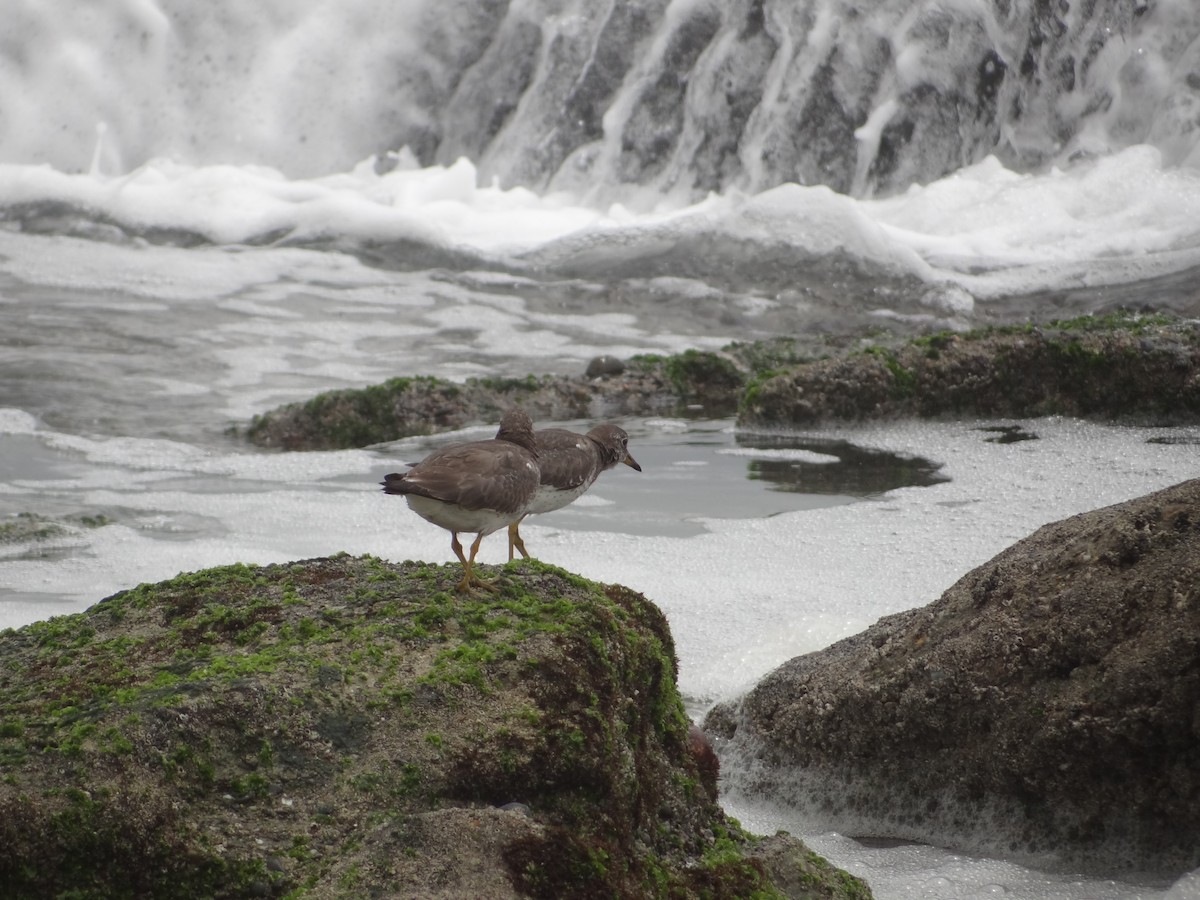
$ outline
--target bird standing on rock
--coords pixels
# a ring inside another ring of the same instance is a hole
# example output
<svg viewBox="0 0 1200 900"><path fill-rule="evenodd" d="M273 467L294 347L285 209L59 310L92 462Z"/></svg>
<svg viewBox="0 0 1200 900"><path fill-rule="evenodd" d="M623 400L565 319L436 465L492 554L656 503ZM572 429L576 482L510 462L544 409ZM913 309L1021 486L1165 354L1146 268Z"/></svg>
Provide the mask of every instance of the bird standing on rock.
<svg viewBox="0 0 1200 900"><path fill-rule="evenodd" d="M628 435L620 426L606 423L596 426L584 435L560 428L541 429L534 433L540 476L540 485L525 514L541 514L564 507L583 495L595 482L601 473L622 462L640 472L642 468L627 451ZM514 549L526 558L530 557L519 533L520 519L509 525L509 560L514 559Z"/></svg>
<svg viewBox="0 0 1200 900"><path fill-rule="evenodd" d="M529 509L541 482L532 421L525 411L515 408L504 413L495 439L451 445L432 453L405 473L390 473L382 483L384 493L404 495L411 509L426 520L451 532L451 547L463 565L464 575L457 587L461 593L477 587L494 590L494 585L474 574L473 566L482 538L503 527L519 522ZM476 533L467 558L458 537L460 532Z"/></svg>

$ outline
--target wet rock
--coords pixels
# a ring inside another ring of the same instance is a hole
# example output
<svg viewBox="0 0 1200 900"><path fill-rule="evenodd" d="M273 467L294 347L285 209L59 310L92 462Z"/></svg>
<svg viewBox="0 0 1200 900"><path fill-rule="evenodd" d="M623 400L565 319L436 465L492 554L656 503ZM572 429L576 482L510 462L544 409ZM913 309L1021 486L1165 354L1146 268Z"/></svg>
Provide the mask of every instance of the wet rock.
<svg viewBox="0 0 1200 900"><path fill-rule="evenodd" d="M768 4L755 0L678 7L659 0L640 0L617 8L580 4L560 19L546 19L537 8L507 3L438 4L422 22L423 53L401 62L398 77L416 113L386 118L387 146L410 146L425 164L467 157L479 161L481 182L594 191L616 200L629 185L651 185L697 202L709 191L743 190L751 194L786 183L823 184L839 192L883 196L926 183L994 153L1014 171L1043 168L1070 151L1101 110L1112 108L1140 123L1135 100L1118 97L1119 77L1101 64L1114 45L1137 41L1150 0L1091 0L1087 4L999 2L967 7L944 4L830 2L821 11L840 24L837 41L812 42L815 12L811 4ZM892 101L883 121L870 117L885 89Z"/></svg>
<svg viewBox="0 0 1200 900"><path fill-rule="evenodd" d="M689 727L689 750L696 764L700 774L701 782L712 799L716 800L718 796L718 785L720 770L719 760L708 736L696 724Z"/></svg>
<svg viewBox="0 0 1200 900"><path fill-rule="evenodd" d="M519 404L537 421L661 414L672 411L680 401L657 364L632 367L620 376L598 379L582 376L555 376L471 379L461 384L430 377L398 378L372 387L328 392L303 403L290 404L256 417L246 429L246 437L255 444L289 450L319 450L361 447L407 437L456 430L468 425L497 422L505 409Z"/></svg>
<svg viewBox="0 0 1200 900"><path fill-rule="evenodd" d="M407 437L449 431L472 424L495 423L511 405L520 405L538 422L703 412L707 415L732 415L747 377L765 369L794 362L803 357L795 339L776 339L748 344L733 344L718 353L691 351L672 356L647 355L603 365L612 371L600 378L590 373L576 376L536 376L469 379L461 384L430 377L405 377L364 388L328 392L303 403L290 404L254 418L244 434L254 444L288 450L323 450L361 447Z"/></svg>
<svg viewBox="0 0 1200 900"><path fill-rule="evenodd" d="M1121 313L1018 328L988 329L963 334L943 333L918 338L904 345L872 346L859 353L819 361L752 381L745 391L738 424L750 427L798 427L826 420L855 420L888 417L1030 417L1062 415L1155 424L1173 424L1200 421L1200 325L1164 315L1142 316Z"/></svg>
<svg viewBox="0 0 1200 900"><path fill-rule="evenodd" d="M886 617L861 634L783 664L738 702L718 707L706 720L731 785L800 806L829 828L849 833L910 839L1102 870L1126 869L1176 875L1200 865L1200 607L1200 480L1192 480L1151 495L1047 525L968 574L927 607Z"/></svg>
<svg viewBox="0 0 1200 900"><path fill-rule="evenodd" d="M625 362L616 357L605 355L601 355L590 360L585 373L588 378L595 378L622 374L625 369Z"/></svg>
<svg viewBox="0 0 1200 900"><path fill-rule="evenodd" d="M722 417L737 414L740 427L797 429L825 421L913 416L947 418L1073 416L1147 424L1176 424L1200 421L1200 324L1169 315L1120 313L1011 328L989 328L963 333L938 332L910 340L876 333L869 340L810 335L731 344L718 351L691 350L669 356L638 356L624 362L622 371L595 375L609 357L597 357L584 375L470 379L461 384L430 377L405 377L365 388L333 391L256 416L244 435L259 446L296 450L353 448L498 421L504 409L521 404L537 422L661 415Z"/></svg>
<svg viewBox="0 0 1200 900"><path fill-rule="evenodd" d="M664 615L644 597L620 586L596 584L531 561L503 568L498 591L483 598L451 596L459 568L341 556L258 568L235 564L115 594L83 612L0 633L0 879L6 897L373 897L771 897L773 877L802 883L801 873L757 858L759 844L728 820L705 788L676 684L673 642ZM864 885L822 862L800 897L868 897Z"/></svg>

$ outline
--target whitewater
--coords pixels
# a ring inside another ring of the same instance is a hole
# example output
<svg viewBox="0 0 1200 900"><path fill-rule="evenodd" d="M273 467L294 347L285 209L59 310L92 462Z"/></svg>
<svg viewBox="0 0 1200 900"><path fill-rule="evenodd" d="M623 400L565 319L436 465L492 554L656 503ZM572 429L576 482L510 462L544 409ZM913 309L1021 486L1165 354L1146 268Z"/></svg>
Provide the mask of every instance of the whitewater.
<svg viewBox="0 0 1200 900"><path fill-rule="evenodd" d="M82 11L64 0L9 0L0 23L0 525L33 517L57 526L45 540L0 543L0 627L80 610L116 591L216 564L281 562L341 552L450 562L448 540L376 488L381 475L447 441L477 438L495 426L337 453L262 453L236 435L254 415L326 390L375 384L397 375L477 376L580 372L593 356L676 352L789 333L849 342L873 331L906 334L1110 311L1120 306L1200 316L1200 154L1197 137L1200 14L1189 2L1096 3L1093 18L1067 4L1060 38L1039 37L1034 69L1059 72L1072 56L1071 87L1017 88L1031 4L885 2L855 18L846 3L584 3L264 2L255 5L103 0ZM624 422L643 472L611 471L577 504L522 527L534 555L588 577L633 586L665 609L678 645L681 687L694 716L742 691L776 664L861 630L881 616L931 602L956 579L1043 524L1195 477L1200 428L1124 428L1062 419L832 426L787 436L740 434L731 421L691 412ZM1051 860L991 859L919 844L855 840L760 798L734 797L727 808L755 831L793 830L834 862L866 878L879 898L1200 898L1200 878L1062 872ZM857 120L811 134L825 80ZM982 102L972 114L944 112L965 70ZM483 562L503 561L502 540L483 542ZM623 69L595 48L629 46ZM997 442L997 427L1015 428L1029 440ZM925 102L929 84L942 91L943 111ZM584 116L581 95L604 101ZM885 474L864 479L865 459Z"/></svg>

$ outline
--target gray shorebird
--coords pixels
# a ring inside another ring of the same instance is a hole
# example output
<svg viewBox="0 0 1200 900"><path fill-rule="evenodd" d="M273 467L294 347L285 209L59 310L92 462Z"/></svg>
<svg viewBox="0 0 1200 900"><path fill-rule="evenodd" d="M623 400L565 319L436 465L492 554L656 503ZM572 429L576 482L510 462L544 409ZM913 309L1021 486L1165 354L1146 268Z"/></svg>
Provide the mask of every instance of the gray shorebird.
<svg viewBox="0 0 1200 900"><path fill-rule="evenodd" d="M390 473L382 482L384 493L404 495L410 508L424 519L451 532L451 547L463 565L464 575L457 587L461 593L476 587L493 589L492 583L479 578L472 569L482 539L498 529L517 522L525 515L538 489L540 476L532 422L527 413L519 409L510 409L502 417L496 438L447 446L432 453L405 473ZM459 532L476 533L469 555L465 556L458 536Z"/></svg>
<svg viewBox="0 0 1200 900"><path fill-rule="evenodd" d="M540 472L540 484L525 514L541 514L562 508L582 496L603 472L622 462L640 472L642 468L627 451L628 435L622 428L612 424L602 424L593 428L585 435L556 427L535 431L534 436ZM509 560L514 559L514 549L526 558L530 557L519 533L520 519L509 525Z"/></svg>

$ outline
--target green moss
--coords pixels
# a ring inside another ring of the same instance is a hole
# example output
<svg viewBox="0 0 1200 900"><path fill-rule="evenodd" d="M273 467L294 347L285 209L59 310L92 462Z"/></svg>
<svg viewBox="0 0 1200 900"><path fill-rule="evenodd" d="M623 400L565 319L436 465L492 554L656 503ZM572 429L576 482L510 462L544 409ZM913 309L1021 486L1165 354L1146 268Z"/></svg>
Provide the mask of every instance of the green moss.
<svg viewBox="0 0 1200 900"><path fill-rule="evenodd" d="M447 380L426 376L392 378L382 383L358 389L347 389L322 393L301 404L292 404L252 419L246 430L248 439L260 441L274 428L278 420L291 419L299 426L321 432L322 447L357 447L394 439L405 435L397 433L397 407L402 405L402 398L411 393L437 391L448 397L456 396L462 391L460 387ZM429 433L427 429L407 433Z"/></svg>
<svg viewBox="0 0 1200 900"><path fill-rule="evenodd" d="M652 371L660 367L666 363L668 357L660 354L636 354L627 361L627 365L641 371Z"/></svg>
<svg viewBox="0 0 1200 900"><path fill-rule="evenodd" d="M918 336L912 340L912 346L922 350L925 358L933 360L940 358L942 352L949 348L958 336L956 332L942 331L930 335Z"/></svg>
<svg viewBox="0 0 1200 900"><path fill-rule="evenodd" d="M778 337L769 339L751 342L734 342L722 348L722 353L737 360L750 374L752 378L760 379L769 372L786 370L810 361L811 357L799 350L797 339L792 337Z"/></svg>
<svg viewBox="0 0 1200 900"><path fill-rule="evenodd" d="M677 393L686 400L690 399L713 400L721 397L727 403L735 403L738 392L744 383L745 377L730 359L721 354L704 351L689 350L667 358L664 364L664 372L669 382Z"/></svg>
<svg viewBox="0 0 1200 900"><path fill-rule="evenodd" d="M758 399L765 384L777 376L784 374L784 370L771 368L760 371L748 380L739 399L739 412L748 409L754 405Z"/></svg>
<svg viewBox="0 0 1200 900"><path fill-rule="evenodd" d="M269 796L270 782L266 777L258 773L250 773L239 779L234 780L230 786L230 791L235 797L244 801L249 800L259 801L264 800Z"/></svg>
<svg viewBox="0 0 1200 900"><path fill-rule="evenodd" d="M493 377L471 378L467 379L467 385L476 385L503 395L535 392L543 386L545 379L530 374L522 378L512 377Z"/></svg>
<svg viewBox="0 0 1200 900"><path fill-rule="evenodd" d="M13 877L24 859L54 859L52 897L100 879L109 896L248 896L304 890L335 878L330 847L352 867L353 841L384 840L415 812L445 805L497 805L518 799L530 806L547 836L510 860L535 896L766 896L759 866L736 857L734 834L717 848L707 836L722 814L699 787L687 747L688 721L675 684L674 647L662 612L632 590L599 585L534 560L499 570L496 592L470 598L447 593L459 574L456 566L397 565L346 556L254 570L240 565L189 574L110 597L87 612L5 634L0 668L0 762L38 761L36 769L13 769L12 780L34 794L37 772L58 772L64 786L81 793L69 803L84 809L88 795L102 809L113 844L104 853L124 853L118 868L98 876L58 865L57 860L96 849L98 822L85 837L65 829L70 823L45 819L60 808L0 794L0 818L20 815L29 835L52 829L62 838L49 852L30 837L0 867L0 879ZM155 823L134 850L114 849L122 822ZM130 885L126 870L170 871L179 884ZM232 826L255 814L258 832L270 849L248 845ZM46 873L30 863L25 882L45 887ZM289 860L284 872L265 872L267 856ZM362 863L363 885L375 884L375 863ZM284 800L296 797L305 812L289 816ZM574 878L579 890L562 893L560 877ZM121 785L111 797L99 796L105 784ZM318 796L337 812L315 812Z"/></svg>
<svg viewBox="0 0 1200 900"><path fill-rule="evenodd" d="M893 381L893 395L898 398L908 398L915 394L917 387L917 377L915 372L900 361L895 351L881 346L872 346L861 351L866 355L873 356L881 360L891 374Z"/></svg>

